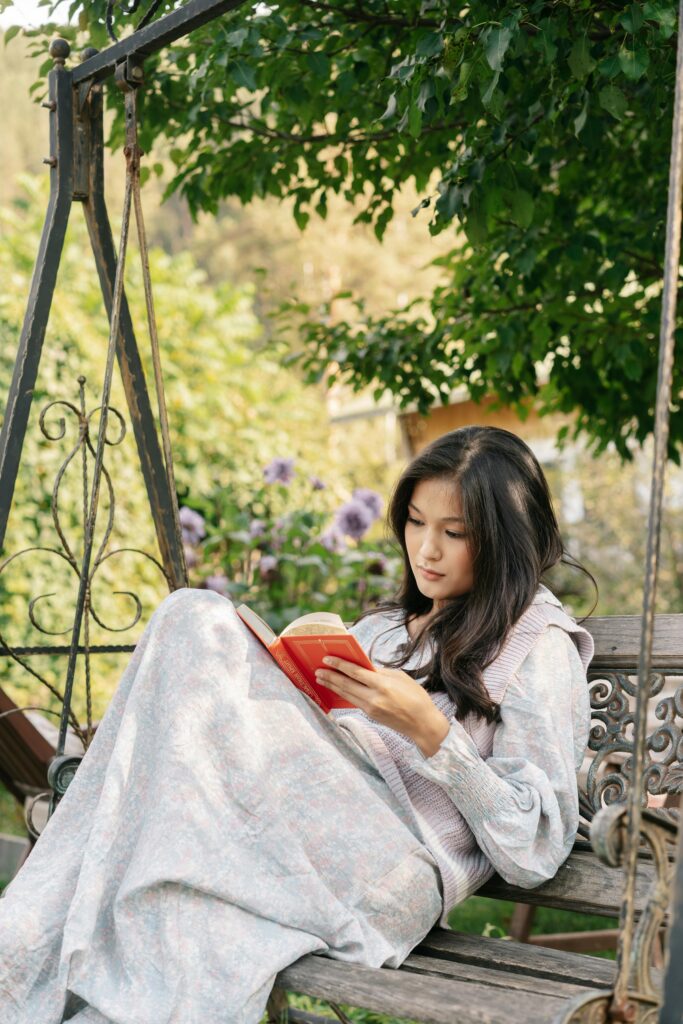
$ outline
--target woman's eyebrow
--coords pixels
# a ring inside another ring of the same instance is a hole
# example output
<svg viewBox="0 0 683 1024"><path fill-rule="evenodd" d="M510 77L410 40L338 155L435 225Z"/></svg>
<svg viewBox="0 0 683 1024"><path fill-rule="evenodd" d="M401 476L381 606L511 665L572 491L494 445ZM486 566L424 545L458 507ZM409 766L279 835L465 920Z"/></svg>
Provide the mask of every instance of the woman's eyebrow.
<svg viewBox="0 0 683 1024"><path fill-rule="evenodd" d="M457 522L464 522L464 518L459 516L451 516L449 517L444 517L439 521L446 522L454 521ZM423 515L413 502L409 502L409 508L411 508L420 515Z"/></svg>

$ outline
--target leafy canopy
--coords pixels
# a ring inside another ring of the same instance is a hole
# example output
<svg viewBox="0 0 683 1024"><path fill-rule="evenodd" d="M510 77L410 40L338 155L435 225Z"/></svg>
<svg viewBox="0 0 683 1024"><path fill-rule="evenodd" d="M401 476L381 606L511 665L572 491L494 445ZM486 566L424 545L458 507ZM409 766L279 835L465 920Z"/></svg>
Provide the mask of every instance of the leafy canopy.
<svg viewBox="0 0 683 1024"><path fill-rule="evenodd" d="M542 412L576 412L575 426L600 449L613 440L625 456L629 439L644 440L652 424L676 39L675 4L666 0L628 4L582 0L520 3L474 1L459 7L445 0L283 1L245 6L173 45L163 57L150 59L142 112L144 142L166 141L175 170L169 188L183 192L193 210L215 210L223 197L293 196L296 220L302 228L313 213L324 218L331 191L359 204L358 220L373 224L379 239L392 217L395 193L410 180L424 197L414 215L432 232L451 231L454 249L442 260L443 282L422 306L368 320L360 302L356 322L335 324L304 309L305 366L311 380L323 377L332 362L353 386L392 392L405 405L416 402L421 411L462 384L476 400L489 393L523 411L532 400ZM71 12L80 12L80 41L104 45L104 0L73 0ZM671 454L683 438L680 364L676 371ZM113 125L112 140L121 142L120 116Z"/></svg>

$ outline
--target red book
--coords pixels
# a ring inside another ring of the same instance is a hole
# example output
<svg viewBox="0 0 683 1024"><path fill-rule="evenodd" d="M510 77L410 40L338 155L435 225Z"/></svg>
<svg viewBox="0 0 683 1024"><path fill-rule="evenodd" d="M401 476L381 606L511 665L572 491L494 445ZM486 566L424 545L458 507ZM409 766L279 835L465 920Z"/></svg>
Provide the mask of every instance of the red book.
<svg viewBox="0 0 683 1024"><path fill-rule="evenodd" d="M326 714L333 708L348 708L356 706L315 680L316 669L324 668L323 657L334 656L374 671L374 667L356 639L346 628L340 616L332 613L319 612L301 616L288 625L278 637L265 621L247 606L243 604L236 608L237 613L247 626L267 649L291 682L311 698Z"/></svg>

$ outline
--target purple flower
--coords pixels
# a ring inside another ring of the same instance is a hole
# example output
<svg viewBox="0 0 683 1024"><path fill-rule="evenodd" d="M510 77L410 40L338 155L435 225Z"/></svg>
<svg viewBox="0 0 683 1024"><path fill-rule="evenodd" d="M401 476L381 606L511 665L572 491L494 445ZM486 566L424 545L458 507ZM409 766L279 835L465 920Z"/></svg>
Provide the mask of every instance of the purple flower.
<svg viewBox="0 0 683 1024"><path fill-rule="evenodd" d="M326 483L317 476L313 475L309 477L309 481L314 491L322 490L326 488Z"/></svg>
<svg viewBox="0 0 683 1024"><path fill-rule="evenodd" d="M206 529L204 517L199 513L192 509L186 506L182 506L179 510L179 520L181 528L183 541L185 544L196 545L206 536Z"/></svg>
<svg viewBox="0 0 683 1024"><path fill-rule="evenodd" d="M367 488L358 488L353 491L352 498L362 503L369 509L372 514L373 520L378 518L382 515L383 507L383 501L380 495L376 492Z"/></svg>
<svg viewBox="0 0 683 1024"><path fill-rule="evenodd" d="M347 547L346 541L344 535L333 525L319 537L319 541L330 553L343 553Z"/></svg>
<svg viewBox="0 0 683 1024"><path fill-rule="evenodd" d="M266 525L261 519L253 519L249 525L249 536L253 539L263 536L266 531Z"/></svg>
<svg viewBox="0 0 683 1024"><path fill-rule="evenodd" d="M295 474L294 468L295 462L294 458L275 457L264 469L263 474L265 482L269 484L278 483L288 486Z"/></svg>
<svg viewBox="0 0 683 1024"><path fill-rule="evenodd" d="M260 560L258 566L259 573L264 580L271 581L274 579L277 572L278 564L278 559L272 555L263 555Z"/></svg>
<svg viewBox="0 0 683 1024"><path fill-rule="evenodd" d="M198 556L193 547L184 543L183 548L186 566L189 569L193 568L198 564L199 560Z"/></svg>
<svg viewBox="0 0 683 1024"><path fill-rule="evenodd" d="M228 578L223 574L216 574L206 578L205 583L206 589L213 591L226 597L228 593Z"/></svg>
<svg viewBox="0 0 683 1024"><path fill-rule="evenodd" d="M341 533L354 539L359 540L364 535L371 525L375 517L366 504L353 498L338 509L335 518L335 524Z"/></svg>

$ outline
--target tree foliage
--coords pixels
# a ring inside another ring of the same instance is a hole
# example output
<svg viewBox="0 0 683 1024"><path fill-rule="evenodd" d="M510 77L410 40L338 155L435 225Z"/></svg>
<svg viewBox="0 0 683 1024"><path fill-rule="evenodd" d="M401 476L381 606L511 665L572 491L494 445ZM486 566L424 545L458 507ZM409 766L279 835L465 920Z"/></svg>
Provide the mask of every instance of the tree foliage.
<svg viewBox="0 0 683 1024"><path fill-rule="evenodd" d="M150 59L142 112L144 141L166 140L175 169L169 189L182 191L193 210L215 210L222 197L287 196L294 198L294 215L302 228L313 214L324 218L331 192L360 203L357 220L372 223L379 238L392 218L396 192L411 179L423 197L414 215L427 231L453 233L453 250L441 261L444 282L428 298L427 310L400 310L370 320L362 314L329 330L324 316L306 310L306 366L311 379L322 377L332 361L356 388L370 383L424 409L463 383L475 399L491 393L522 409L531 399L542 412L576 412L576 425L599 449L612 440L625 456L629 439L643 440L652 427L675 53L675 3L665 0L629 4L565 0L507 3L475 0L462 7L443 0L283 1L277 4L249 4L179 42L161 57ZM81 11L80 37L103 45L103 0L73 1L71 11ZM680 367L676 370L672 454L683 438ZM121 141L121 117L112 127L112 141Z"/></svg>

